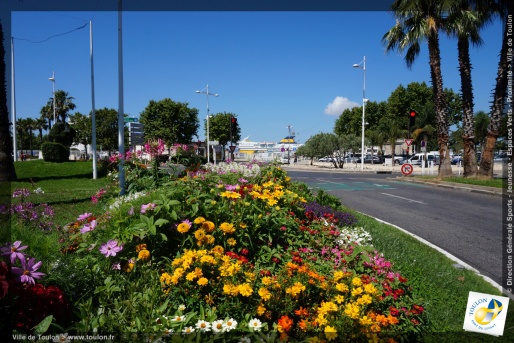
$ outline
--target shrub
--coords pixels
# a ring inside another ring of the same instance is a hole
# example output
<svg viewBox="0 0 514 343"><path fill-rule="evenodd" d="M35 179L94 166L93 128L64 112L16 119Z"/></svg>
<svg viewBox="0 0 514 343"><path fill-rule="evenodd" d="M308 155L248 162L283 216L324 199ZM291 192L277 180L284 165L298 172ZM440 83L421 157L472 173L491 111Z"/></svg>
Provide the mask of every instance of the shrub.
<svg viewBox="0 0 514 343"><path fill-rule="evenodd" d="M73 143L74 138L76 131L67 123L60 122L56 122L52 127L48 135L48 140L51 142L59 143L69 148Z"/></svg>
<svg viewBox="0 0 514 343"><path fill-rule="evenodd" d="M53 142L45 142L42 146L42 152L44 161L51 162L64 162L69 161L69 157L70 153L69 148L68 148L62 144Z"/></svg>

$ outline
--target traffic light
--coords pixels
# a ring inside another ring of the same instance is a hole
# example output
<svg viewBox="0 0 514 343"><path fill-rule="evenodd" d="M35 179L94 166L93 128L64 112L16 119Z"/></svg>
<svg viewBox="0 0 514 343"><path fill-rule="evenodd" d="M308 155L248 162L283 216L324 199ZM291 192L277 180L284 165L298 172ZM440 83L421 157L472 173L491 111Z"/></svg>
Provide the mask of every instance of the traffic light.
<svg viewBox="0 0 514 343"><path fill-rule="evenodd" d="M231 117L231 131L234 135L237 131L237 118L233 117Z"/></svg>
<svg viewBox="0 0 514 343"><path fill-rule="evenodd" d="M412 127L415 125L415 121L417 114L417 112L413 110L411 110L409 114L409 126Z"/></svg>

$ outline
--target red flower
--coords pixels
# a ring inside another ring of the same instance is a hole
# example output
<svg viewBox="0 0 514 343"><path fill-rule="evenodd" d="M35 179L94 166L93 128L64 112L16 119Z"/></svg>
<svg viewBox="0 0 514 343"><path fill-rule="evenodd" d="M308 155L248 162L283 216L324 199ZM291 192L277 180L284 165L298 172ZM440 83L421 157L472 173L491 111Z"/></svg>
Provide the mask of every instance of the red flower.
<svg viewBox="0 0 514 343"><path fill-rule="evenodd" d="M398 316L400 312L398 309L392 306L390 306L389 309L391 315L394 316Z"/></svg>

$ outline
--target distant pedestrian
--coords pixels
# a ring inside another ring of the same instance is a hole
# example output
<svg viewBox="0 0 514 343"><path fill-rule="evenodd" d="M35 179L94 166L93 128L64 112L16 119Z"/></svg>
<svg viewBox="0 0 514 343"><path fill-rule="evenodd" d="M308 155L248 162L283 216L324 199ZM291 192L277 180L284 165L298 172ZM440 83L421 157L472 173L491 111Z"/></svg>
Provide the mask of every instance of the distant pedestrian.
<svg viewBox="0 0 514 343"><path fill-rule="evenodd" d="M294 164L298 163L297 162L297 157L295 154L294 159Z"/></svg>

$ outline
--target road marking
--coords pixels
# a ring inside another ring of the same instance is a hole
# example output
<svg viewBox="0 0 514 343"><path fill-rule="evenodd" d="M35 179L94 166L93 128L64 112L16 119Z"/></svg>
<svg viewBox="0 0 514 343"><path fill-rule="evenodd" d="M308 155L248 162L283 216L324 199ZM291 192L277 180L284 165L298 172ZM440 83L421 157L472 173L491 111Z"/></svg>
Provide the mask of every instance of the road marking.
<svg viewBox="0 0 514 343"><path fill-rule="evenodd" d="M423 204L427 204L424 202L415 200L403 197L390 194L386 193L381 193L381 194L397 198L402 199L407 201L412 202Z"/></svg>

